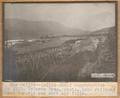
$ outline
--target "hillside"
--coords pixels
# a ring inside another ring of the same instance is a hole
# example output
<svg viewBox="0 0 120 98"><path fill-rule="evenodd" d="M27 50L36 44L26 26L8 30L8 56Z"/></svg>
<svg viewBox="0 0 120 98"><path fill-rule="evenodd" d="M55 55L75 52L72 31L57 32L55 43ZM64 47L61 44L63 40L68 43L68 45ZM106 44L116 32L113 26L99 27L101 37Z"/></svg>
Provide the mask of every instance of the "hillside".
<svg viewBox="0 0 120 98"><path fill-rule="evenodd" d="M43 38L42 40L31 42L25 42L18 44L14 45L11 47L5 49L6 53L6 60L9 59L9 61L5 63L5 66L12 66L10 70L11 70L8 76L6 76L4 80L23 81L28 81L45 82L49 81L53 82L70 82L68 81L77 82L83 82L81 81L88 82L97 82L95 81L101 82L112 81L116 81L116 77L110 78L92 78L91 75L93 73L113 73L116 75L116 34L115 27L109 27L111 28L106 28L93 32L89 32L89 34L83 36L83 35L76 37L69 37L71 36L52 38Z"/></svg>

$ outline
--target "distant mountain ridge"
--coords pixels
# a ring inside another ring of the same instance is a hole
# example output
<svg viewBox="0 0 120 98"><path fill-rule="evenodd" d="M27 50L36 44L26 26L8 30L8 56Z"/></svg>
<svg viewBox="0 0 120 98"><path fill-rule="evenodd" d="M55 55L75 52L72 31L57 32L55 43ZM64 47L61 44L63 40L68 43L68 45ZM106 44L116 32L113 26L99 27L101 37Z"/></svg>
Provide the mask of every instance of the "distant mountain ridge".
<svg viewBox="0 0 120 98"><path fill-rule="evenodd" d="M70 28L65 26L59 23L52 21L28 21L24 20L12 19L5 19L5 25L4 23L5 27L4 29L5 35L5 39L10 39L8 40L15 39L24 39L39 38L42 36L53 36L68 35L78 35L88 32L80 29L72 28Z"/></svg>

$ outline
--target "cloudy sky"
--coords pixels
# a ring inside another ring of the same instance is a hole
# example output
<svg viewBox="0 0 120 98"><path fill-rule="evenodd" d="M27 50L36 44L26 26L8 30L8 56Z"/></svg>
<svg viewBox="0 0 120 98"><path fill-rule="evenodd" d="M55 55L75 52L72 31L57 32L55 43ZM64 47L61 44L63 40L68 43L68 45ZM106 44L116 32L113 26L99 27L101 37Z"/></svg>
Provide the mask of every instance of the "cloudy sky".
<svg viewBox="0 0 120 98"><path fill-rule="evenodd" d="M99 29L107 27L115 26L115 4L113 3L36 3L25 3L21 4L15 3L9 4L11 3L7 3L6 5L5 3L5 19L22 19L30 21L55 21L60 23L66 26L74 28L78 28L80 29L93 31Z"/></svg>

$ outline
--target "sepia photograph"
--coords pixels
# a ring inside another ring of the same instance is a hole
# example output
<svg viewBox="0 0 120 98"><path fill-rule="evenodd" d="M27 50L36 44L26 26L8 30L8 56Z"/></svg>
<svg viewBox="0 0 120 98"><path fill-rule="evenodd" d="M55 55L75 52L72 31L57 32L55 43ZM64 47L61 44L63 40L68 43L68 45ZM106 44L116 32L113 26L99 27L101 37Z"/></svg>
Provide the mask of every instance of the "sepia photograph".
<svg viewBox="0 0 120 98"><path fill-rule="evenodd" d="M3 65L3 81L6 82L116 82L117 80L117 34L116 11L116 2L96 3L95 2L91 3L90 2L86 3L82 2L83 3L56 3L49 3L4 3L3 10L4 11L3 18L3 48L4 52Z"/></svg>

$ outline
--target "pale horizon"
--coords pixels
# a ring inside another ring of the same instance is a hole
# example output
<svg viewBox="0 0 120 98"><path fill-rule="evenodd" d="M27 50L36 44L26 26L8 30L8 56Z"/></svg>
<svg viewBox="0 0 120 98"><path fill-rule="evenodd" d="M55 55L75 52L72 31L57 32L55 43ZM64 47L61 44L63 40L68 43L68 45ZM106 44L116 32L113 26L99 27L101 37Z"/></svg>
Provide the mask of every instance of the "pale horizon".
<svg viewBox="0 0 120 98"><path fill-rule="evenodd" d="M102 28L111 27L115 26L115 3L80 3L72 3L74 4L68 3L69 4L61 3L63 4L55 3L56 4L52 3L50 4L46 3L34 4L29 3L25 4L16 4L14 3L8 4L9 3L5 4L5 19L18 19L30 21L54 21L64 25L67 27L76 28L89 31L94 31L98 30Z"/></svg>

